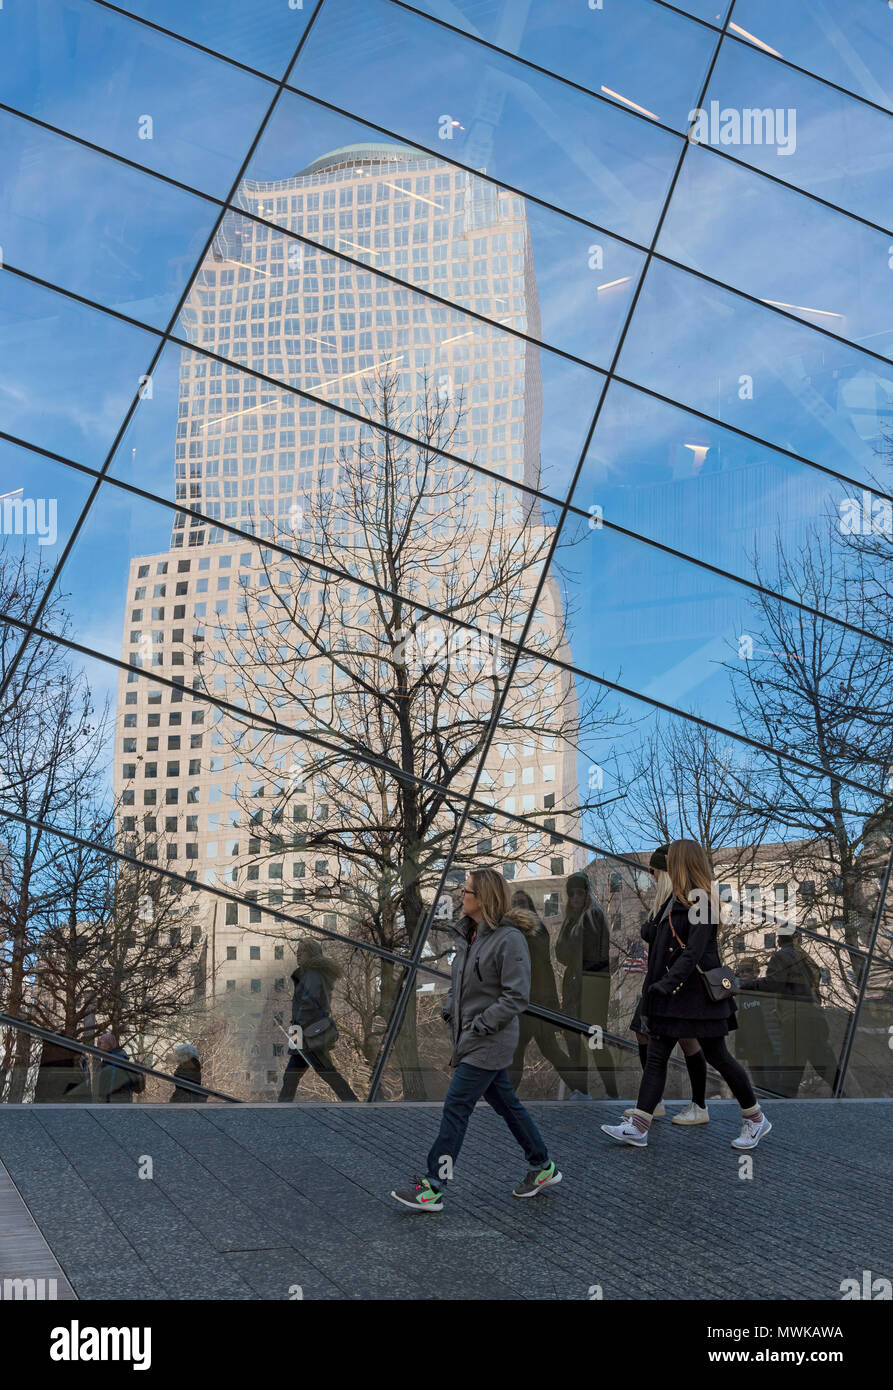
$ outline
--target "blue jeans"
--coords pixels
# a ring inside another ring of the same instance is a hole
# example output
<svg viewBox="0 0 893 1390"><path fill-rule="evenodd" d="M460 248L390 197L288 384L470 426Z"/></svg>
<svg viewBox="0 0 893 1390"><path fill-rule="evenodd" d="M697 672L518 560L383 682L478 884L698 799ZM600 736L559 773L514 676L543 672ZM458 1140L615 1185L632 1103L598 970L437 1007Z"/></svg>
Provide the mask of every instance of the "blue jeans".
<svg viewBox="0 0 893 1390"><path fill-rule="evenodd" d="M483 1097L505 1122L522 1149L531 1169L544 1167L548 1161L547 1149L533 1120L515 1094L507 1069L493 1071L461 1062L457 1067L444 1103L439 1133L428 1155L427 1176L434 1187L442 1188L444 1180L441 1171L443 1160L448 1157L454 1166L463 1142L469 1121L476 1102Z"/></svg>

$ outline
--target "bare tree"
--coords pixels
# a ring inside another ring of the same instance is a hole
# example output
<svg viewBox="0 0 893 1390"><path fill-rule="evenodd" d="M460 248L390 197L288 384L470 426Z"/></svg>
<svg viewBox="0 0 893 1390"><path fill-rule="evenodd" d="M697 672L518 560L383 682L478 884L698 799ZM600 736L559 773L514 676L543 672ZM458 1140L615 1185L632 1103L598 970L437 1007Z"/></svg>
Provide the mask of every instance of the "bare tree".
<svg viewBox="0 0 893 1390"><path fill-rule="evenodd" d="M769 587L808 606L809 611L762 594L753 600L754 632L742 636L739 661L729 663L741 727L776 752L755 754L747 789L748 802L773 830L773 839L787 834L791 875L815 883L812 911L817 921L842 941L838 954L842 980L847 978L845 957L849 959L853 993L861 980L870 922L869 902L877 895L877 861L864 853L866 836L878 807L885 804L893 755L893 649L863 632L870 627L876 589L866 555L840 545L833 529L815 528L794 553L786 554L780 538ZM812 765L807 768L783 755L792 755Z"/></svg>
<svg viewBox="0 0 893 1390"><path fill-rule="evenodd" d="M423 442L414 444L370 426L332 462L332 485L317 496L314 512L299 512L295 560L264 550L264 571L251 590L243 589L237 617L216 627L217 662L230 666L244 707L286 708L289 722L319 738L291 740L255 729L247 712L230 738L230 754L248 762L239 802L249 827L248 891L272 907L284 902L285 885L273 879L253 889L262 869L280 874L282 853L299 849L311 861L313 898L328 924L392 952L411 953L462 813L462 800L491 733L508 666L506 644L519 636L552 542L552 529L509 485L443 459L454 447L466 409L461 397L446 399L429 383L411 403L398 395L398 377L381 370L366 386L381 423ZM566 654L564 619L555 582L546 581L531 643L538 659L522 666L499 717L499 742L524 737L551 748L572 784L581 725L596 718L597 699L581 712L573 679L558 667L545 680L543 660ZM422 1097L412 1002L396 1046L406 1097ZM486 804L469 823L458 857L481 859L480 840L494 837ZM379 1017L389 1017L402 983L402 969L380 959ZM482 852L503 862L523 857L528 847L520 834L513 849L503 840ZM579 809L571 799L558 808L570 825L578 823ZM491 800L492 770L481 782L482 801ZM291 887L292 901L306 900L300 880ZM490 764L498 772L498 748Z"/></svg>

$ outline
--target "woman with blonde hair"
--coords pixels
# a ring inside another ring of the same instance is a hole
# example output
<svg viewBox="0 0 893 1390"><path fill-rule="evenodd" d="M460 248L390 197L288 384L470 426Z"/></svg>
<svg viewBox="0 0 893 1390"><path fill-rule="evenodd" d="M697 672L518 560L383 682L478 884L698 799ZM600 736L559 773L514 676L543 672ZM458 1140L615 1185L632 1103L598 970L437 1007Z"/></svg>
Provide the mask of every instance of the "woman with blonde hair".
<svg viewBox="0 0 893 1390"><path fill-rule="evenodd" d="M673 1117L672 1123L682 1126L701 1125L709 1122L709 1114L706 1105L707 1064L702 1050L696 1038L678 1038L678 1044L684 1056L692 1091L691 1102ZM673 898L672 884L667 869L668 845L663 844L652 853L649 863L649 870L654 881L653 908L639 932L651 950L659 924L668 911ZM640 1062L644 1073L647 1060L647 1036L642 1021L642 998L640 997L630 1025L637 1039ZM666 1113L664 1103L660 1098L653 1113L653 1118L663 1118ZM632 1115L634 1106L624 1111L625 1118Z"/></svg>
<svg viewBox="0 0 893 1390"><path fill-rule="evenodd" d="M669 1056L680 1037L696 1037L707 1061L729 1086L742 1111L742 1130L731 1146L737 1150L752 1150L773 1127L760 1108L745 1069L731 1057L725 1043L726 1035L737 1027L733 989L717 1000L704 973L721 969L716 933L720 920L718 895L705 849L692 840L676 840L669 846L666 862L674 896L667 913L657 925L642 993L642 1016L648 1030L647 1058L637 1102L632 1114L617 1125L602 1125L603 1131L615 1140L636 1147L646 1147L654 1110L664 1090Z"/></svg>
<svg viewBox="0 0 893 1390"><path fill-rule="evenodd" d="M536 916L510 904L503 876L488 868L468 872L463 893L463 913L455 933L456 947L452 962L452 983L441 1015L450 1028L452 1047L450 1065L456 1069L444 1105L439 1133L427 1157L427 1175L414 1178L410 1187L392 1191L392 1197L414 1211L442 1211L444 1183L450 1180L476 1102L483 1097L504 1121L526 1155L528 1173L513 1189L513 1196L528 1199L562 1179L531 1116L517 1098L508 1071L519 1041L519 1016L530 1001L530 956L524 933L536 931Z"/></svg>

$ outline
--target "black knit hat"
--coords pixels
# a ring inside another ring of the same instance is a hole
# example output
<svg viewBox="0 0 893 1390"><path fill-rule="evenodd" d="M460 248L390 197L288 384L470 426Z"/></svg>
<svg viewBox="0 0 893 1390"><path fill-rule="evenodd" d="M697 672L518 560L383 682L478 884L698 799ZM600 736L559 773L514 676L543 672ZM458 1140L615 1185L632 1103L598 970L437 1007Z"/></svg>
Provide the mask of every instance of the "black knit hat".
<svg viewBox="0 0 893 1390"><path fill-rule="evenodd" d="M669 846L665 844L658 847L652 854L649 861L649 865L652 869L667 871L667 855Z"/></svg>

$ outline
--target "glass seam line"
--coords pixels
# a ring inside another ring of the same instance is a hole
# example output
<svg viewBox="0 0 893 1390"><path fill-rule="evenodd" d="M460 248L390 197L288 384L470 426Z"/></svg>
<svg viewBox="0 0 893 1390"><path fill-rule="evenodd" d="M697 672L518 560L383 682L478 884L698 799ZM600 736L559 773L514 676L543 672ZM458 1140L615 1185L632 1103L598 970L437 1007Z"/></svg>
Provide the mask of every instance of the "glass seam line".
<svg viewBox="0 0 893 1390"><path fill-rule="evenodd" d="M119 851L104 847L50 823L16 813L8 813L10 818L50 836L63 839L104 856L151 872L196 891L202 891L240 906L256 907L263 913L319 935L337 945L350 946L405 968L411 965L411 958L350 936L316 925L308 919L258 902L252 902L215 885L200 885L173 871ZM532 1003L527 1012L574 1031L588 1032L588 1024L569 1015ZM423 973L445 980L451 979L449 973L429 964L421 967ZM244 929L246 933L260 936L267 941L274 940L274 933L252 932L250 927ZM630 1047L634 1045L617 1037L616 1041Z"/></svg>
<svg viewBox="0 0 893 1390"><path fill-rule="evenodd" d="M352 410L348 407L327 401L289 383L181 337L172 330L166 332L66 288L8 263L4 268L15 276L84 306L95 312L120 321L140 331L161 339L162 345L171 344L232 368L238 373L263 383L271 389L297 396L315 406L332 411L363 426L417 447L428 449L441 457L535 497L558 501L556 494L547 493L521 481L507 480L504 475L445 449L438 449L428 443ZM722 421L695 407L688 405L629 378L613 373L610 380L705 421L854 488L863 489L866 484L832 468L730 423ZM893 367L893 359L884 357L849 340L838 339L843 345L866 356L875 357L889 367ZM768 308L750 295L717 281L710 281L726 292ZM807 329L823 335L830 333L779 310L770 310ZM609 371L573 357L573 360L595 376L607 380ZM107 475L66 459L60 455L59 460L102 477ZM875 497L893 500L893 494L872 486L871 491ZM683 272L708 280L702 273L680 266ZM536 345L565 357L570 356L530 339ZM29 443L25 446L43 452L41 446Z"/></svg>
<svg viewBox="0 0 893 1390"><path fill-rule="evenodd" d="M679 129L640 115L570 77L503 48L475 33L455 25L427 11L421 10L403 0L389 0L391 4L452 33L464 40L485 48L507 59L601 102L650 125L678 135ZM163 25L104 0L91 0L96 4L141 27L150 29L270 84L275 84L277 80L274 76ZM766 52L739 34L725 33L725 38L774 63L790 69L884 115L893 116L893 110L813 70L806 68L779 54ZM676 14L683 22L715 34L724 32L719 26L661 0L648 0L648 3ZM286 64L286 72L293 61Z"/></svg>
<svg viewBox="0 0 893 1390"><path fill-rule="evenodd" d="M871 935L858 993L844 1041L842 1053L838 1060L837 1077L837 1084L834 1090L834 1097L838 1099L843 1088L850 1060L856 1030L864 1003L869 977L874 966L874 960L878 936L893 867L893 845L891 847L875 912ZM847 949L843 942L843 949Z"/></svg>
<svg viewBox="0 0 893 1390"><path fill-rule="evenodd" d="M123 417L104 462L100 474L60 555L33 615L32 625L39 622L50 595L78 536L100 487L100 479L107 473L140 399L139 387ZM274 109L285 80L285 75L277 86L272 100L249 144L243 160L237 171L227 202L234 196L243 178ZM172 329L183 309L192 281L211 248L222 223L224 214L220 213L195 264L194 268L168 322L168 332ZM0 698L4 694L17 669L29 639L27 635L12 659L0 686ZM324 0L317 0L316 6L299 41L289 71L311 31ZM167 333L160 338L149 364L149 370L144 376L151 376L162 354Z"/></svg>
<svg viewBox="0 0 893 1390"><path fill-rule="evenodd" d="M436 151L413 140L411 145L419 154L463 171L498 191L518 196L561 217L592 229L643 253L647 249L643 244L537 195L501 181L493 175L481 172L455 158L446 159L442 151ZM666 133L674 136L683 144L696 143L698 148L738 166L757 178L763 178L778 185L794 195L807 199L887 237L893 236L893 230L800 186L791 183L732 154L723 147L689 141L688 136L676 130L665 128ZM0 109L130 167L220 206L221 199L163 172L151 169L125 156L1 101ZM310 103L331 111L405 145L407 138L392 130L302 89L286 85L282 89ZM243 215L264 225L285 230L246 210L237 209ZM227 206L237 190L237 186L230 195Z"/></svg>
<svg viewBox="0 0 893 1390"><path fill-rule="evenodd" d="M31 1022L0 1012L0 1025L25 1032L30 1035L46 1041L67 1045L70 1050L101 1059L105 1059L109 1054L99 1048L51 1031ZM128 1057L122 1068L155 1077L200 1095L210 1096L232 1103L243 1103L234 1097L203 1086L168 1074Z"/></svg>
<svg viewBox="0 0 893 1390"><path fill-rule="evenodd" d="M606 368L561 346L489 317L481 312L393 274L263 217L232 202L234 193L225 201L38 119L0 101L0 108L13 116L87 148L102 157L130 168L149 178L159 179L205 202L278 233L288 239L328 254L335 259L445 308L460 312L477 322L494 328L497 332L531 344L592 371L604 372ZM760 308L890 366L893 358L868 347L856 339L844 337L826 326L812 323L770 301L655 249L651 258L745 300ZM493 183L494 187L536 203L566 220L571 219L644 255L648 248L597 223L574 215L540 199L471 171L476 177ZM735 161L756 179L765 178L778 183L794 196L818 202L842 218L863 224L886 238L893 236L893 231L818 197L799 187L785 183L764 171L741 161ZM155 333L163 332L114 308L90 299L7 262L6 269L123 320ZM469 173L468 167L440 157L440 162ZM319 98L302 93L303 99L320 103ZM419 150L429 158L439 158L432 151ZM239 262L248 270L253 269L249 262ZM711 146L697 146L721 154ZM370 246L369 255L376 254Z"/></svg>
<svg viewBox="0 0 893 1390"><path fill-rule="evenodd" d="M454 25L438 16L418 8L404 0L388 0L388 3L441 27L465 39L583 93L623 110L623 106L569 77L504 48L478 34ZM795 71L886 116L893 116L893 110L828 78L776 53L769 53L739 34L724 32L722 37L773 63ZM723 32L715 24L667 5L662 5L661 0L648 0L648 3L671 9L685 21L708 29L715 34ZM629 114L654 126L677 133L676 129L630 110Z"/></svg>
<svg viewBox="0 0 893 1390"><path fill-rule="evenodd" d="M693 144L698 148L779 185L791 192L817 203L887 236L893 234L890 230L851 210L842 207L806 189L787 182L779 176L761 169L730 153L726 148L689 140L688 135L663 127L667 134L674 136L684 147ZM431 158L448 163L505 192L524 198L529 202L588 227L598 227L582 215L561 207L536 194L499 180L494 175L485 174L455 158L446 161L442 154L411 138L411 146ZM318 95L287 84L285 90L401 143L406 144L408 139L392 130ZM606 230L605 234L634 246L640 245L615 232Z"/></svg>
<svg viewBox="0 0 893 1390"><path fill-rule="evenodd" d="M589 680L605 689L715 732L737 743L751 747L789 766L795 766L822 777L831 775L827 770L784 750L690 712L572 664L557 657L549 658L519 642L507 639L506 644L516 651L515 665L523 657L530 657L547 667ZM114 664L127 671L145 671L140 667L134 667L118 658L84 647L70 639L55 635L37 626L37 617L27 624L10 616L3 619L23 632L64 645L109 664ZM843 775L835 774L835 779L844 785L863 792L883 802L893 799L893 792L885 795L875 789ZM442 613L425 605L414 605L435 616L445 617ZM386 765L382 768L400 777L405 776L400 769L392 769ZM480 631L456 620L454 625L473 631ZM280 732L288 732L297 737L299 732L276 726ZM509 679L508 675L502 689L507 692ZM220 707L229 708L220 702L211 700ZM363 758L376 766L375 759ZM319 657L318 660L328 660L333 664L331 658ZM473 800L473 794L465 794L468 799ZM359 582L351 575L351 582ZM167 678L153 677L162 681ZM243 715L251 712L241 711Z"/></svg>
<svg viewBox="0 0 893 1390"><path fill-rule="evenodd" d="M540 832L544 829L543 823L522 814L511 812L479 800L471 794L417 774L406 774L381 760L370 750L348 751L328 744L320 735L279 723L275 718L235 706L206 689L183 685L149 668L132 667L120 658L99 652L62 635L38 628L31 634L37 638L116 668L122 673L137 673L140 680L152 681L166 688L187 693L193 701L224 711L253 728L263 728L271 733L309 744L352 764L374 767L418 787L440 794L449 805L467 804L471 816L496 816L504 823ZM632 869L641 869L641 862L606 848L592 841L557 830L553 832L564 844L570 844L594 852ZM771 746L759 744L746 735L730 732L722 726L707 726L746 746L754 746L774 757L792 759ZM878 792L840 776L836 781L877 798ZM0 620L22 631L28 631L27 624L0 611ZM706 723L702 718L667 707L666 711L702 726ZM556 815L578 815L580 808L556 808ZM808 769L827 776L824 770L807 765ZM632 696L645 702L646 696Z"/></svg>
<svg viewBox="0 0 893 1390"><path fill-rule="evenodd" d="M363 940L319 926L309 919L295 913L282 910L285 905L276 906L245 898L236 892L214 885L201 884L172 869L109 847L100 845L52 823L14 812L5 812L9 817L46 835L63 839L110 859L144 869L192 891L204 892L237 906L258 908L264 915L277 919L321 935L335 944L347 945L402 966L411 966L411 958ZM862 957L876 969L893 970L893 961L874 960L869 950L825 937L803 926L800 931L812 940ZM540 1017L566 1025L575 1025L585 1032L589 1025L571 1016L532 1002L531 1009ZM451 974L431 964L419 964L419 971L448 981ZM243 929L249 934L260 935L266 941L274 940L275 932L253 932L250 926ZM633 866L641 871L643 864L637 860Z"/></svg>
<svg viewBox="0 0 893 1390"><path fill-rule="evenodd" d="M651 244L630 302L583 446L579 454L571 484L550 547L550 552L539 579L521 635L521 645L525 641L566 519L569 498L573 492L594 435L613 372L618 364L650 264L683 164L686 146L684 141L652 237ZM420 960L434 920L434 908L443 890L467 820L467 810L456 829L451 848L448 852L433 902L420 923L417 943L413 949L413 966L404 981L388 1025L370 1085L369 1100L374 1098L404 1019L409 997L409 989L414 986ZM503 689L491 720L471 786L470 795L474 796L519 660L517 651L512 659ZM706 92L719 54L722 36L720 32L701 92ZM736 2L731 0L726 25Z"/></svg>
<svg viewBox="0 0 893 1390"><path fill-rule="evenodd" d="M261 549L271 549L288 561L306 566L325 576L356 584L382 596L399 599L417 611L446 619L454 625L476 633L482 631L470 621L367 579L284 545L279 540L256 535L224 519L211 517L198 508L151 492L112 474L106 474L101 481L152 504L226 532ZM708 561L681 551L667 543L624 526L607 518L601 518L601 527L764 597L884 647L893 648L893 640L779 592L744 575L724 570ZM101 476L97 470L0 429L0 439L94 478ZM522 653L582 674L592 674L557 657L545 657L534 648L522 647ZM524 493L555 508L562 507L562 499L525 487ZM570 500L567 511L588 522L592 516ZM474 471L497 481L503 481L502 477L476 465L467 465ZM517 646L511 638L505 638L506 645ZM345 548L346 557L354 552Z"/></svg>

